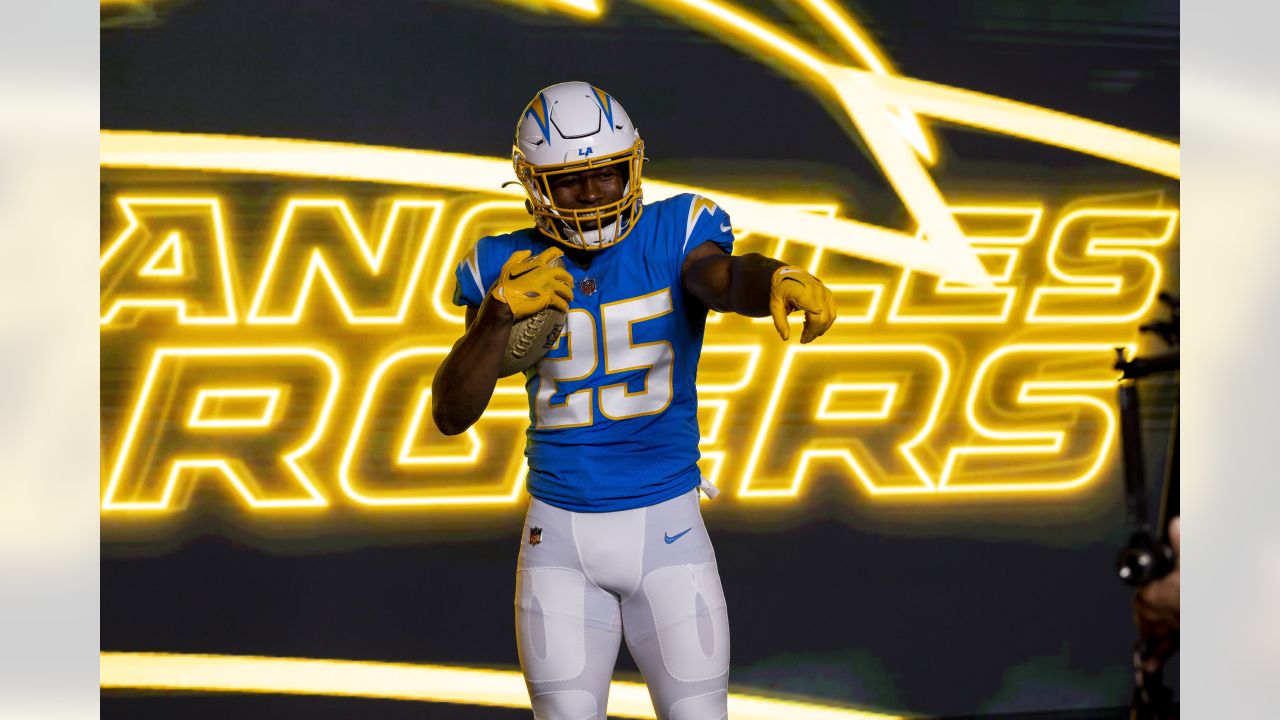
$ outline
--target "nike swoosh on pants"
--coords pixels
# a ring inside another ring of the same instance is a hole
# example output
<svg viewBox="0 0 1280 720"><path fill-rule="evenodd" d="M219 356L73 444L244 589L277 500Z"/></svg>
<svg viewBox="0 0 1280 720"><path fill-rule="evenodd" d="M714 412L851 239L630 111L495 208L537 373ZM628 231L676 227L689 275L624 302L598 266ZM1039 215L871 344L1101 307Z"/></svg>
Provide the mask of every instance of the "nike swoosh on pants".
<svg viewBox="0 0 1280 720"><path fill-rule="evenodd" d="M673 536L668 534L664 533L664 540L666 544L672 544L678 540L686 534L691 531L692 528L689 528Z"/></svg>

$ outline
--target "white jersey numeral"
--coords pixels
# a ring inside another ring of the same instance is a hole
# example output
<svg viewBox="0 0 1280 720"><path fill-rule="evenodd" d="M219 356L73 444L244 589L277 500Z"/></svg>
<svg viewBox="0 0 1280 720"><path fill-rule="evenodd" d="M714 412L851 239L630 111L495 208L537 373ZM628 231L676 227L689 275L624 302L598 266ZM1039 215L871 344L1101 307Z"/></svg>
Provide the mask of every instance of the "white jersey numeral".
<svg viewBox="0 0 1280 720"><path fill-rule="evenodd" d="M643 390L630 392L625 382L600 386L600 405L602 413L611 420L618 420L661 413L669 406L673 395L672 379L674 355L671 343L665 340L635 344L633 333L635 324L671 313L673 308L669 288L648 295L601 305L606 376L646 369ZM557 404L550 403L560 383L587 379L595 372L599 355L596 340L594 317L586 310L573 308L568 315L564 342L568 343L568 353L564 358L546 358L537 365L540 382L534 400L536 423L539 428L561 428L589 426L593 421L593 388L586 388L570 394Z"/></svg>
<svg viewBox="0 0 1280 720"><path fill-rule="evenodd" d="M601 310L604 329L605 371L610 374L647 369L643 390L631 393L624 382L600 387L601 412L607 417L614 420L657 414L666 409L672 398L672 377L673 351L670 343L666 340L635 344L633 337L633 324L672 313L672 302L669 288L652 294L628 300L602 305Z"/></svg>
<svg viewBox="0 0 1280 720"><path fill-rule="evenodd" d="M594 318L589 311L582 309L571 309L567 315L566 326L561 341L567 343L568 353L564 358L545 358L536 365L540 380L535 399L535 413L538 427L549 428L562 428L586 426L592 424L592 392L589 387L570 394L562 402L552 405L550 400L557 391L557 383L587 379L595 370L598 356Z"/></svg>

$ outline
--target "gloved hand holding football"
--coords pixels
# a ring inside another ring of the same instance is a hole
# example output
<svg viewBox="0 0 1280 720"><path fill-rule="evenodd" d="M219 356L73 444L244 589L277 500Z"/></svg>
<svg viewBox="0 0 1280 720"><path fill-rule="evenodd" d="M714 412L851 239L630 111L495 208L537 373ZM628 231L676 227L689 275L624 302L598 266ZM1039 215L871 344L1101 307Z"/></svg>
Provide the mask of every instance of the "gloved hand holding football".
<svg viewBox="0 0 1280 720"><path fill-rule="evenodd" d="M567 314L568 304L573 298L573 278L560 264L563 251L551 246L533 258L530 250L521 250L512 254L502 268L498 279L491 291L492 296L509 307L514 317L518 321L551 307Z"/></svg>
<svg viewBox="0 0 1280 720"><path fill-rule="evenodd" d="M569 301L573 300L572 277L563 267L563 251L552 246L533 258L531 251L523 250L513 253L503 267L498 280L491 291L492 297L510 307L514 320L500 367L499 377L505 377L523 371L537 363L549 350L557 344L565 326Z"/></svg>

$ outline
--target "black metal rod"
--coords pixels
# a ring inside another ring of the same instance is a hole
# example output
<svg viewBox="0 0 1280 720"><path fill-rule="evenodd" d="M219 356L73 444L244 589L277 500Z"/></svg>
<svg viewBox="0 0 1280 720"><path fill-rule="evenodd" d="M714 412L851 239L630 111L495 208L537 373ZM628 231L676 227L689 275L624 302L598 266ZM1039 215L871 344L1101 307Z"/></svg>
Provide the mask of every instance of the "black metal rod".
<svg viewBox="0 0 1280 720"><path fill-rule="evenodd" d="M1136 384L1132 381L1122 381L1119 387L1118 396L1121 418L1121 433L1125 478L1126 504L1130 526L1135 532L1150 531L1145 494L1145 468L1140 421L1140 407Z"/></svg>
<svg viewBox="0 0 1280 720"><path fill-rule="evenodd" d="M1136 357L1131 360L1121 360L1114 366L1122 372L1122 379L1133 380L1144 378L1154 374L1175 371L1179 369L1179 352L1176 350L1149 357Z"/></svg>
<svg viewBox="0 0 1280 720"><path fill-rule="evenodd" d="M1180 436L1178 407L1174 406L1168 453L1166 460L1164 484L1158 521L1159 541L1163 543L1168 543L1169 539L1168 527L1171 520L1180 515L1179 443Z"/></svg>

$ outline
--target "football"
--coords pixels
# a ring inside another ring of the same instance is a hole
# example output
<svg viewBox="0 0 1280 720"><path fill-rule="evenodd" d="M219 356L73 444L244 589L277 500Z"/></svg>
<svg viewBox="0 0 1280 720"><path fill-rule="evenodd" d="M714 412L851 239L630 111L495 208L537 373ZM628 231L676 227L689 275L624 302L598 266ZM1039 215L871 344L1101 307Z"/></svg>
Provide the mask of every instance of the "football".
<svg viewBox="0 0 1280 720"><path fill-rule="evenodd" d="M552 348L556 346L565 327L566 314L552 307L548 307L543 310L514 323L509 336L507 347L500 365L500 377L505 377L519 373L534 365ZM557 258L551 262L549 266L558 267L563 265L563 258Z"/></svg>

